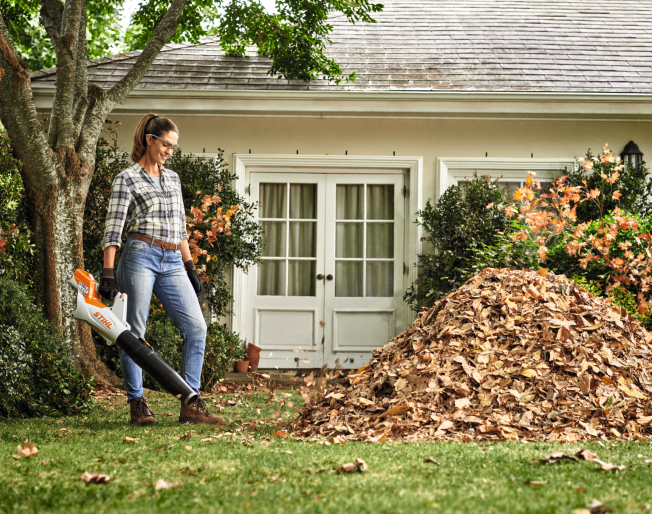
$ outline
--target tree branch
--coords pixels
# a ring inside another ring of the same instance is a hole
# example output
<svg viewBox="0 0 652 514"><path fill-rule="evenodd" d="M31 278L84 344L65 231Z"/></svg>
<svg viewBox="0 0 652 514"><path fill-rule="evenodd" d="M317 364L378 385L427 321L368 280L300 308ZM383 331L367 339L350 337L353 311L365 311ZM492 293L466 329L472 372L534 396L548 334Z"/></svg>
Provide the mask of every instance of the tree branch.
<svg viewBox="0 0 652 514"><path fill-rule="evenodd" d="M107 101L117 103L126 97L136 86L140 81L162 48L176 33L178 20L186 4L186 0L173 0L169 9L159 24L154 30L150 39L136 62L129 71L125 77L112 87L107 96Z"/></svg>
<svg viewBox="0 0 652 514"><path fill-rule="evenodd" d="M48 186L56 180L53 163L53 156L47 145L46 139L39 122L32 94L29 77L30 71L28 67L17 53L6 26L0 11L0 120L6 129L18 157L31 172L24 178L32 188L38 190Z"/></svg>
<svg viewBox="0 0 652 514"><path fill-rule="evenodd" d="M73 149L75 141L72 116L75 87L75 81L74 77L76 65L75 59L81 18L81 10L85 0L68 0L62 10L60 30L57 32L54 22L48 32L51 38L57 58L57 69L49 138L48 142L52 148L63 146ZM46 18L50 17L55 9L51 3L57 0L42 0L42 13L46 11ZM46 24L45 17L42 23ZM84 60L83 66L87 66Z"/></svg>
<svg viewBox="0 0 652 514"><path fill-rule="evenodd" d="M136 62L129 71L126 76L107 92L100 89L89 88L89 98L91 104L86 114L81 130L77 149L83 159L90 159L95 153L96 144L102 129L104 121L107 115L115 106L131 92L140 81L162 48L176 33L178 20L188 0L173 0L169 9L153 32L152 36Z"/></svg>
<svg viewBox="0 0 652 514"><path fill-rule="evenodd" d="M84 117L89 106L89 101L87 97L88 89L87 56L86 26L87 22L86 5L86 0L82 0L81 14L77 42L77 50L75 58L75 77L74 85L76 94L74 98L73 113L73 128L75 140L78 141L79 136Z"/></svg>

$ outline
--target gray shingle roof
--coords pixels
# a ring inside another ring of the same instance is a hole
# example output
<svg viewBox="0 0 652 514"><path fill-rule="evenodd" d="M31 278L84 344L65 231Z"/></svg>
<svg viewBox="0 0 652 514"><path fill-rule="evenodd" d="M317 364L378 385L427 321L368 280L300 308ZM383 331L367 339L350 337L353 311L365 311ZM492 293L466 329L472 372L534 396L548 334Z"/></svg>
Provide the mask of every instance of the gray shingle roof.
<svg viewBox="0 0 652 514"><path fill-rule="evenodd" d="M358 79L343 89L353 91L496 91L652 93L652 0L379 0L386 5L384 11L374 16L379 23L350 25L342 15L331 18L334 29L329 53L342 67L344 73L356 72ZM281 80L267 76L270 60L262 56L236 57L224 55L216 38L208 38L198 45L166 45L137 88L174 89L292 90L342 90L322 79L308 85L300 81ZM135 61L140 52L130 53L89 61L89 75L93 83L108 89L118 81ZM53 85L55 68L32 73L33 87Z"/></svg>

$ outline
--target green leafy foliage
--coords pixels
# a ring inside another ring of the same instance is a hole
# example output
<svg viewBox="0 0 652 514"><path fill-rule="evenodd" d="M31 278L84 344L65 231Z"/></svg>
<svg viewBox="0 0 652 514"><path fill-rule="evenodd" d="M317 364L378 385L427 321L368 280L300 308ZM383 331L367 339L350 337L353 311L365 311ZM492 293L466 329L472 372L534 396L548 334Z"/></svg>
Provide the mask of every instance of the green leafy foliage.
<svg viewBox="0 0 652 514"><path fill-rule="evenodd" d="M473 179L464 186L450 186L435 204L428 201L424 209L418 212L419 222L423 227L426 234L422 239L431 248L419 256L419 277L404 294L404 298L415 311L421 306L429 306L465 281L472 266L469 261L474 257L473 246L494 245L496 239L507 226L507 219L503 212L487 206L500 203L503 199L503 192L497 181L493 181L488 177L480 177L475 174Z"/></svg>
<svg viewBox="0 0 652 514"><path fill-rule="evenodd" d="M374 23L371 13L380 12L383 8L382 4L373 3L368 0L276 0L277 13L272 14L267 12L262 4L255 0L194 0L187 3L178 23L179 28L173 42L187 42L198 43L201 37L209 35L219 35L222 47L228 54L244 56L248 47L255 46L258 54L269 56L273 60L269 75L301 80L307 82L322 77L337 83L355 80L354 72L343 79L341 69L335 60L326 55L327 46L331 43L329 36L333 29L328 20L331 13L340 12L352 23L361 22ZM133 16L126 40L130 48L144 48L153 31L165 14L170 4L164 0L148 0L141 3L138 10Z"/></svg>
<svg viewBox="0 0 652 514"><path fill-rule="evenodd" d="M226 326L218 323L212 323L208 328L201 380L202 388L209 391L219 379L224 377L230 366L233 361L242 359L246 354L243 344L238 335L228 330Z"/></svg>
<svg viewBox="0 0 652 514"><path fill-rule="evenodd" d="M468 260L467 275L463 278L467 279L487 268L532 269L543 267L537 252L538 246L535 241L529 238L522 240L512 236L523 229L523 224L517 220L509 220L504 232L496 234L492 244L487 244L480 241L471 243L473 254Z"/></svg>
<svg viewBox="0 0 652 514"><path fill-rule="evenodd" d="M41 22L39 13L41 6L39 0L0 0L0 10L10 35L17 49L32 71L56 66L56 56L50 39ZM121 51L121 33L120 17L125 0L86 0L87 24L87 50L89 59L97 58Z"/></svg>
<svg viewBox="0 0 652 514"><path fill-rule="evenodd" d="M597 280L590 280L585 276L576 274L571 277L573 281L595 296L605 296L612 299L613 304L625 309L630 316L640 321L641 325L649 331L652 330L652 314L639 312L636 296L634 293L623 288L617 288L605 293L603 285Z"/></svg>
<svg viewBox="0 0 652 514"><path fill-rule="evenodd" d="M567 186L583 186L585 181L589 190L599 189L604 203L603 212L610 212L617 207L624 211L639 213L645 215L652 214L652 178L645 163L643 162L635 166L629 163L621 173L619 178L612 184L607 184L601 175L603 171L610 176L611 163L604 163L594 157L589 148L586 155L585 160L593 165L589 170L581 165L574 170L567 170ZM600 215L600 207L596 202L588 201L577 205L577 224L598 219ZM618 201L614 200L608 193L612 190L619 191L622 195Z"/></svg>
<svg viewBox="0 0 652 514"><path fill-rule="evenodd" d="M92 394L93 379L87 375L82 375L76 372L71 356L60 332L47 321L40 309L33 304L26 287L2 276L0 280L0 381L5 392L0 396L0 416L16 417L50 415L71 415L88 412L94 405Z"/></svg>
<svg viewBox="0 0 652 514"><path fill-rule="evenodd" d="M33 236L31 231L28 207L21 176L22 163L13 156L9 139L5 131L0 130L0 276L7 277L23 283L30 284L35 258L36 247L32 242Z"/></svg>

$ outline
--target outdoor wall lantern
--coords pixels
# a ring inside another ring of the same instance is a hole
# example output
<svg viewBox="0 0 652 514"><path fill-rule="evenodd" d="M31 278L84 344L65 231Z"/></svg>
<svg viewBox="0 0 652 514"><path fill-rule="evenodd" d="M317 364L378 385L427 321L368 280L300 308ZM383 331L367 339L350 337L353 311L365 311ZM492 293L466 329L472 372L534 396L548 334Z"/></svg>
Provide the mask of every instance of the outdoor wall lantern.
<svg viewBox="0 0 652 514"><path fill-rule="evenodd" d="M625 147L621 154L621 158L624 163L630 163L635 166L642 162L643 158L643 154L638 147L633 141L630 141Z"/></svg>

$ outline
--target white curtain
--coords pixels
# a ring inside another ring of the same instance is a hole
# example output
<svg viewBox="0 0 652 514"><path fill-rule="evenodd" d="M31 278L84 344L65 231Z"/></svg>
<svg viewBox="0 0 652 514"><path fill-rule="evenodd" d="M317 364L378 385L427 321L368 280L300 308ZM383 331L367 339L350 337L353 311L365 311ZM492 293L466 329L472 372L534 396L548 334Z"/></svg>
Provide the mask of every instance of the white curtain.
<svg viewBox="0 0 652 514"><path fill-rule="evenodd" d="M336 220L324 220L330 223L336 222L335 275L335 295L341 297L370 297L393 296L394 244L394 185L341 184L336 186ZM263 253L263 261L258 274L258 294L278 296L316 296L317 202L317 184L291 184L277 183L262 183L260 187L260 222L264 232L266 247Z"/></svg>
<svg viewBox="0 0 652 514"><path fill-rule="evenodd" d="M263 263L258 272L258 295L291 296L316 296L316 251L317 223L316 219L317 189L316 184L290 184L288 201L288 190L286 184L265 183L260 185L260 202L261 222L266 242L266 248L263 254ZM264 220L265 218L275 218L279 221Z"/></svg>

